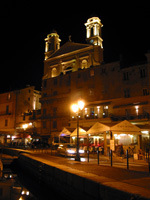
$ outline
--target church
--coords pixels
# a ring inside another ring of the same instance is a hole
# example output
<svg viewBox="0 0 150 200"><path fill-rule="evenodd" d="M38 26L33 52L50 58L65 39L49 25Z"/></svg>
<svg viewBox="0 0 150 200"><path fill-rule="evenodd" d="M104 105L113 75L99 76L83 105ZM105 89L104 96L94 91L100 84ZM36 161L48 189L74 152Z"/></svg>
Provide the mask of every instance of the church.
<svg viewBox="0 0 150 200"><path fill-rule="evenodd" d="M141 126L143 131L148 131L144 128L149 125L150 104L149 97L149 92L150 84L149 80L150 72L150 54L147 52L147 62L140 63L135 65L130 65L124 66L120 61L109 63L104 63L103 56L103 48L102 29L103 25L98 17L93 17L88 19L85 24L86 44L76 43L71 41L71 36L69 39L64 45L60 46L61 40L57 32L53 30L45 39L45 49L44 74L42 80L41 114L42 115L41 132L41 137L46 138L57 138L64 127L71 131L73 131L76 127L76 114L72 112L70 108L73 103L81 99L85 102L85 106L79 114L79 126L86 130L90 128L97 122L103 123L109 126L112 126L124 120L128 120L133 124Z"/></svg>

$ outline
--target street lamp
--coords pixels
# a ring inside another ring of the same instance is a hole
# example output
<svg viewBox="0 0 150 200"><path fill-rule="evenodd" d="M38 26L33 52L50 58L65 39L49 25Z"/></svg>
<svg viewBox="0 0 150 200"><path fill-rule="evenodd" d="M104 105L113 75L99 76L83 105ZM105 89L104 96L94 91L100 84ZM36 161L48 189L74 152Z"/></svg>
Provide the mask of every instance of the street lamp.
<svg viewBox="0 0 150 200"><path fill-rule="evenodd" d="M77 140L76 155L75 160L78 161L80 161L79 146L79 111L81 111L84 107L84 102L80 100L76 103L78 104L73 104L71 107L72 111L75 113L76 113L77 117Z"/></svg>

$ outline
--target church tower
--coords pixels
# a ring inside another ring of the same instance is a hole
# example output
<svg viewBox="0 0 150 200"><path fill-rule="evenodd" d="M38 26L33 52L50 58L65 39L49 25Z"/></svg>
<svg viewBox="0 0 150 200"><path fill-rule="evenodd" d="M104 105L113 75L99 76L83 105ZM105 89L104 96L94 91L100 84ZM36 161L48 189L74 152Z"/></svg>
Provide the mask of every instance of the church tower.
<svg viewBox="0 0 150 200"><path fill-rule="evenodd" d="M60 49L60 45L61 39L60 41L59 36L56 31L52 31L51 33L47 35L47 38L45 38L45 60L49 58L49 56L57 50Z"/></svg>
<svg viewBox="0 0 150 200"><path fill-rule="evenodd" d="M103 24L102 24L100 19L97 17L91 17L93 18L89 18L87 21L87 23L85 23L86 29L86 39L88 43L99 46L102 48L103 48L102 41L103 43L103 39L101 37L101 29L103 26Z"/></svg>

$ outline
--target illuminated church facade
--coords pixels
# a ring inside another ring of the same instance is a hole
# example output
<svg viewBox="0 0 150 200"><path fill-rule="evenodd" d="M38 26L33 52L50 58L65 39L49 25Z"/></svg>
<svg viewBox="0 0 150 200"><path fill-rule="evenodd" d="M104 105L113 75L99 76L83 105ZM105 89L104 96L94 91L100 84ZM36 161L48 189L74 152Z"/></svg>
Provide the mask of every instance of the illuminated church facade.
<svg viewBox="0 0 150 200"><path fill-rule="evenodd" d="M97 17L92 17L85 22L86 32L86 44L76 43L72 42L70 36L68 42L61 46L60 45L61 41L57 32L53 31L52 33L48 34L45 40L45 49L44 72L42 83L42 95L41 102L42 106L41 113L42 117L41 132L41 136L46 137L50 136L54 137L58 135L64 127L71 129L76 128L76 115L70 110L71 105L79 99L85 100L85 107L80 115L80 126L86 129L90 128L95 122L99 122L113 125L113 123L126 119L135 123L144 125L148 124L150 111L149 89L150 85L149 79L150 73L150 55L147 53L147 62L132 66L122 66L120 61L111 63L104 63L103 56L103 41L101 32L103 26L100 19Z"/></svg>

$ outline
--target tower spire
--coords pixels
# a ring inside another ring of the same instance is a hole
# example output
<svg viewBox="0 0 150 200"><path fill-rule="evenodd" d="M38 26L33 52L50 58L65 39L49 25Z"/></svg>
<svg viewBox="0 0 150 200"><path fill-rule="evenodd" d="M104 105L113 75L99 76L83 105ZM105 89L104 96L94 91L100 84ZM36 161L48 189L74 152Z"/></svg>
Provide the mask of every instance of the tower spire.
<svg viewBox="0 0 150 200"><path fill-rule="evenodd" d="M91 17L93 18L89 18L85 24L86 28L86 38L87 42L98 46L102 46L100 47L103 48L102 41L103 43L103 40L101 36L101 29L103 26L103 24L102 24L100 19L97 17Z"/></svg>
<svg viewBox="0 0 150 200"><path fill-rule="evenodd" d="M53 30L50 34L47 35L47 38L45 38L45 60L53 53L57 50L60 49L60 45L61 39L60 41L59 36L56 31Z"/></svg>

